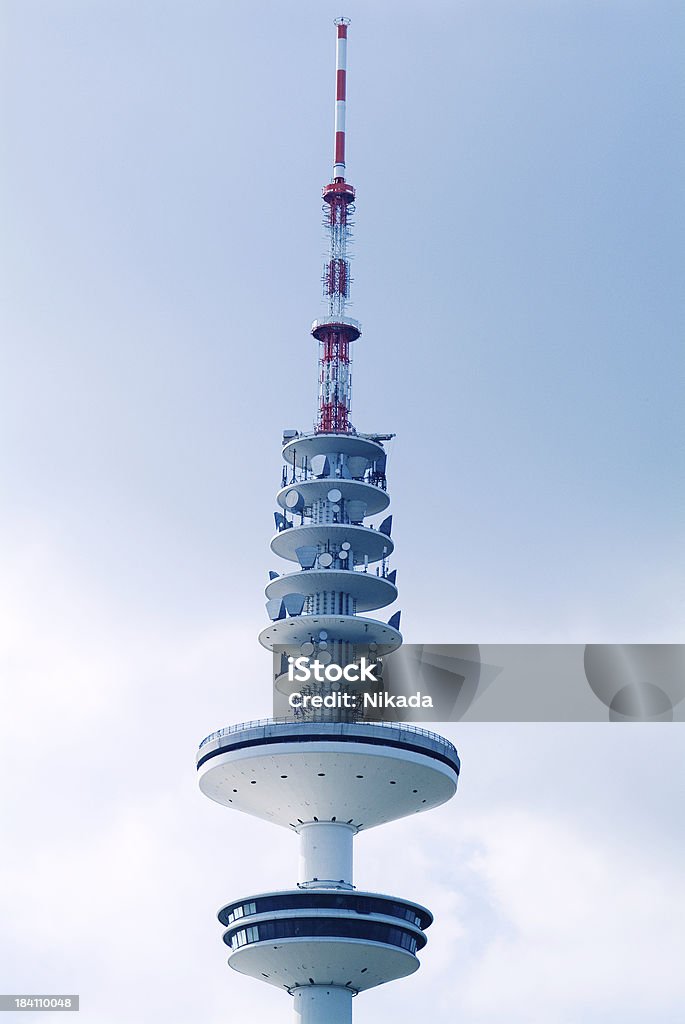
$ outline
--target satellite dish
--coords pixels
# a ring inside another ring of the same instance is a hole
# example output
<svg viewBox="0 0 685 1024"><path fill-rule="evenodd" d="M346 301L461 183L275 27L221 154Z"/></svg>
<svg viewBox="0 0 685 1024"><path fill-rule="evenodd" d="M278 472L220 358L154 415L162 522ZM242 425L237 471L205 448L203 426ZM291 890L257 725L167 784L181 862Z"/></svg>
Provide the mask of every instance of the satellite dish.
<svg viewBox="0 0 685 1024"><path fill-rule="evenodd" d="M338 555L339 559L343 561L347 560L349 556L349 552L346 550L341 550Z"/></svg>
<svg viewBox="0 0 685 1024"><path fill-rule="evenodd" d="M342 492L337 488L333 488L328 491L327 496L328 500L333 503L337 503L341 501L342 497Z"/></svg>
<svg viewBox="0 0 685 1024"><path fill-rule="evenodd" d="M342 543L341 547L343 551L349 551L351 548L351 543L346 541Z"/></svg>
<svg viewBox="0 0 685 1024"><path fill-rule="evenodd" d="M330 663L332 659L331 653L325 650L318 654L318 659L321 663L325 665Z"/></svg>
<svg viewBox="0 0 685 1024"><path fill-rule="evenodd" d="M326 640L328 639L328 635L327 631L323 630L321 630L318 635L319 640Z"/></svg>
<svg viewBox="0 0 685 1024"><path fill-rule="evenodd" d="M300 648L301 654L308 657L314 653L314 644L309 641L303 643Z"/></svg>
<svg viewBox="0 0 685 1024"><path fill-rule="evenodd" d="M318 557L318 562L321 567L326 568L330 567L333 561L333 556L328 552L322 552Z"/></svg>
<svg viewBox="0 0 685 1024"><path fill-rule="evenodd" d="M292 489L285 494L285 504L288 509L292 511L298 511L303 505L303 500L301 494L296 489Z"/></svg>
<svg viewBox="0 0 685 1024"><path fill-rule="evenodd" d="M373 641L369 643L369 650L372 651L376 651L378 646L378 644L377 643Z"/></svg>
<svg viewBox="0 0 685 1024"><path fill-rule="evenodd" d="M322 650L327 649L328 645L327 641L324 640L319 642L319 649Z"/></svg>

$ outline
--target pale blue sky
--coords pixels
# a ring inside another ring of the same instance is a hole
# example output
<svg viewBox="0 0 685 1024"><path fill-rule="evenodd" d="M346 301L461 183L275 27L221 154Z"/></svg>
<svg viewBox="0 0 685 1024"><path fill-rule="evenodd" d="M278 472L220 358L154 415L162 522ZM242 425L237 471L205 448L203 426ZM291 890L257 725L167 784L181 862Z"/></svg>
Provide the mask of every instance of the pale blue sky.
<svg viewBox="0 0 685 1024"><path fill-rule="evenodd" d="M253 821L235 822L196 793L192 761L195 741L224 723L269 713L269 658L257 646L280 466L280 429L312 426L317 355L307 327L320 310L320 189L330 174L335 4L190 0L3 0L2 13L3 368L0 395L3 564L1 586L6 814L12 828L0 908L13 925L2 987L80 988L88 994L87 1024L119 1024L110 996L122 978L141 998L151 977L158 995L129 1020L216 1024L230 1018L230 1000L256 1024L290 1013L286 1000L227 975L213 910L236 892L292 882L296 848L274 869L272 834ZM685 13L681 3L568 0L395 3L350 1L348 167L358 193L352 312L365 326L354 363L353 421L362 430L397 431L389 467L403 632L414 642L674 641L683 639L683 133ZM393 1019L431 998L435 1023L495 1024L605 1024L679 1020L684 997L675 979L677 857L681 731L644 727L628 734L581 728L449 729L464 754L463 791L418 832L413 821L363 840L358 879L445 908L421 976L357 1001L358 1021ZM576 870L569 848L583 858L586 910L531 864L530 839L560 880ZM557 948L538 1007L524 965ZM542 905L559 914L558 948L533 911ZM495 982L508 962L520 985L511 999ZM459 993L452 992L454 949L465 950ZM385 872L399 840L407 846L407 864ZM575 956L586 987L570 984L564 964ZM593 768L578 792L578 749ZM169 738L168 761L149 744L150 735ZM610 980L592 974L611 946ZM640 945L623 941L639 919ZM653 886L644 900L629 879Z"/></svg>

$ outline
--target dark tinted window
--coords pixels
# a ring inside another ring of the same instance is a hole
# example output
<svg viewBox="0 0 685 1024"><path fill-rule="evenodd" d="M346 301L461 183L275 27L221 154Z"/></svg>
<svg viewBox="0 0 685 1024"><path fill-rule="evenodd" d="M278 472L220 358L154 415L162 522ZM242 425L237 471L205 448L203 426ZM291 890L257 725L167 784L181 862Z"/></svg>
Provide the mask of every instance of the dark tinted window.
<svg viewBox="0 0 685 1024"><path fill-rule="evenodd" d="M302 909L335 909L351 911L361 914L380 914L405 920L418 927L427 927L430 922L429 917L420 914L413 907L377 897L369 897L348 893L320 893L311 893L277 895L232 905L221 912L219 916L223 924L229 925L241 917L281 910Z"/></svg>
<svg viewBox="0 0 685 1024"><path fill-rule="evenodd" d="M298 918L287 920L275 920L233 930L224 936L224 941L234 949L253 942L295 937L352 937L389 944L405 949L413 954L417 951L418 940L417 936L403 929L378 922L369 921L363 922L350 919L330 918Z"/></svg>

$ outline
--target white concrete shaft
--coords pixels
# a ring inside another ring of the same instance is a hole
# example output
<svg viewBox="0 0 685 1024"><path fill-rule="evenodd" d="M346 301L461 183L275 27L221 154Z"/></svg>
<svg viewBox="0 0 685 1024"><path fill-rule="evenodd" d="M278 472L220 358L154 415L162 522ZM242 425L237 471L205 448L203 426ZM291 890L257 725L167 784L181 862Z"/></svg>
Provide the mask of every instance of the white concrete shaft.
<svg viewBox="0 0 685 1024"><path fill-rule="evenodd" d="M350 989L338 987L316 985L294 989L294 1018L295 1024L352 1024L352 1002L353 994Z"/></svg>
<svg viewBox="0 0 685 1024"><path fill-rule="evenodd" d="M353 889L353 839L356 829L351 825L334 822L308 822L298 828L300 839L299 876L298 885L306 887L327 887Z"/></svg>

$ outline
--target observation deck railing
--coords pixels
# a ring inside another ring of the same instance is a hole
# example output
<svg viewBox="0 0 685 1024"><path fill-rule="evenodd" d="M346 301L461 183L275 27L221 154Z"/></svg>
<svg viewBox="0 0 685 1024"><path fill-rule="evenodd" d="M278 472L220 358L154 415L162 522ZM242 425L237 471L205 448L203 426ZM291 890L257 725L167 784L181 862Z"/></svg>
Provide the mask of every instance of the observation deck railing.
<svg viewBox="0 0 685 1024"><path fill-rule="evenodd" d="M413 737L420 739L422 744L459 764L458 754L455 746L447 739L434 732L408 723L370 722L365 721L351 722L338 722L310 720L306 722L296 722L291 719L278 718L253 720L225 727L210 734L201 741L199 749L216 740L240 733L250 734L248 738L265 739L281 731L283 726L289 726L295 736L311 732L313 726L324 726L333 736L347 734L351 732L367 730L372 734L380 732L387 734L389 739L409 741Z"/></svg>

